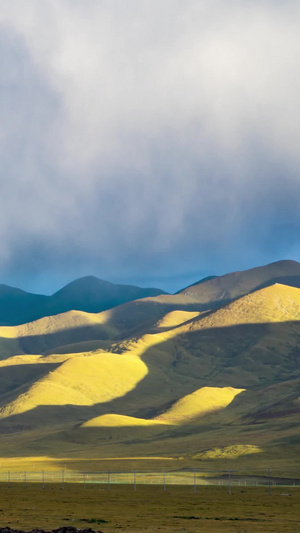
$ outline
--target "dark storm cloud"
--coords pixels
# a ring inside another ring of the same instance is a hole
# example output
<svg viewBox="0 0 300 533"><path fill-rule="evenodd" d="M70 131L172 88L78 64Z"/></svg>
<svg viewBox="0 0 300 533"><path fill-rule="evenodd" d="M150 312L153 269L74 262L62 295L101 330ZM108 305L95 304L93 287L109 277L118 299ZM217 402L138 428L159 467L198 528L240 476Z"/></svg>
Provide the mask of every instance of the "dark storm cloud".
<svg viewBox="0 0 300 533"><path fill-rule="evenodd" d="M37 0L2 1L0 36L1 201L0 230L2 248L0 269L4 280L38 288L53 287L80 275L91 273L112 280L146 283L154 282L174 290L200 276L248 267L285 257L300 259L299 242L300 174L299 169L300 79L299 4L295 1L280 3L265 1L189 1L163 0L158 7L153 1Z"/></svg>

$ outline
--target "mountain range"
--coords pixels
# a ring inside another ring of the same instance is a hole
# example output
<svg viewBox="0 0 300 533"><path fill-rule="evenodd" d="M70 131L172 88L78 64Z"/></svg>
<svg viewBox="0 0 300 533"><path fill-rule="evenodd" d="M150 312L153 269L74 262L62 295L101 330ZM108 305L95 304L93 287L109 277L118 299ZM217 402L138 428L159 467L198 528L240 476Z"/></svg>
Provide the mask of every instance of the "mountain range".
<svg viewBox="0 0 300 533"><path fill-rule="evenodd" d="M49 315L55 315L72 310L79 310L92 313L97 313L116 306L126 302L149 296L156 296L165 292L161 290L153 288L142 288L130 285L120 285L111 283L97 278L93 276L86 276L70 283L52 295L50 296L29 293L25 291L5 285L0 285L0 325L16 325L30 322Z"/></svg>
<svg viewBox="0 0 300 533"><path fill-rule="evenodd" d="M52 307L43 299L34 310L48 309L48 314L30 322L19 323L21 315L15 321L12 303L10 319L4 320L5 299L0 298L1 319L0 336L0 442L3 464L10 464L14 458L59 462L69 460L76 469L86 461L93 466L101 460L126 462L140 467L150 460L159 464L167 460L175 467L227 466L234 461L241 467L254 468L261 465L287 469L299 467L300 433L300 264L293 261L281 261L265 266L199 281L174 295L164 294L151 294L151 289L121 288L94 278L85 278L72 283L51 297L57 304ZM116 306L112 305L121 295L131 300ZM107 307L101 312L93 311L99 304ZM14 294L11 288L2 294Z"/></svg>

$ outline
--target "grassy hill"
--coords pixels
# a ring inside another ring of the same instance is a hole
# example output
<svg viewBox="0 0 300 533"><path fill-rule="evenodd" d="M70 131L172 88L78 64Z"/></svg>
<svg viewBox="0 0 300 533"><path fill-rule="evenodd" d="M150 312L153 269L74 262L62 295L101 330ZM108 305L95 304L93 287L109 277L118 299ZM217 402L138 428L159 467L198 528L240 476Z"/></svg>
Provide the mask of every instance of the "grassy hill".
<svg viewBox="0 0 300 533"><path fill-rule="evenodd" d="M160 456L182 465L196 466L209 464L215 467L237 461L242 465L299 463L300 363L300 289L277 283L255 291L216 308L204 311L189 294L164 295L128 303L98 314L73 311L19 326L0 328L2 361L0 365L0 442L3 456L38 456L57 460L62 457L73 458L74 463L89 459L93 465L98 457L127 460L142 465L145 457Z"/></svg>
<svg viewBox="0 0 300 533"><path fill-rule="evenodd" d="M157 296L150 296L127 302L100 313L69 311L57 314L59 310L67 306L80 307L79 302L87 309L95 309L96 300L103 296L104 300L109 292L119 293L121 287L125 294L136 298L140 289L129 286L117 286L92 278L84 278L72 283L51 297L52 307L47 311L50 316L14 328L0 327L0 358L24 353L47 354L55 352L77 352L108 348L113 339L129 339L147 333L159 332L173 328L199 315L203 316L246 294L250 294L258 287L267 287L280 282L275 280L282 280L291 286L300 284L300 264L292 261L281 261L264 267L227 275L219 278L211 277L175 295L161 294ZM264 318L268 323L268 315ZM148 289L141 289L147 293Z"/></svg>
<svg viewBox="0 0 300 533"><path fill-rule="evenodd" d="M118 334L118 330L114 326L109 324L110 310L97 314L86 313L81 311L70 311L64 314L46 317L33 322L16 326L0 326L0 358L3 359L10 356L26 353L37 354L48 352L52 353L55 348L59 346L80 344L80 351L84 351L85 340L89 343L96 340L101 342L114 337Z"/></svg>

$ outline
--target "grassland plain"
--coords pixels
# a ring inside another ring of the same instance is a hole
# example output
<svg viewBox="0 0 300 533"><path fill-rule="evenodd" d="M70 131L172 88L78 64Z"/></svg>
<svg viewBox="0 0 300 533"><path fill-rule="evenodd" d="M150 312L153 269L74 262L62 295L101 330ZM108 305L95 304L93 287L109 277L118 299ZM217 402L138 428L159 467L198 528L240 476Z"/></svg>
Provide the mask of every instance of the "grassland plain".
<svg viewBox="0 0 300 533"><path fill-rule="evenodd" d="M195 494L191 487L177 486L167 487L166 493L161 486L138 486L136 493L131 486L112 486L110 490L98 485L87 486L85 490L81 484L66 485L64 490L58 485L47 485L44 491L40 484L29 484L26 489L19 484L14 484L9 490L5 484L0 484L0 525L20 529L42 528L47 530L64 525L71 525L82 529L88 527L108 533L116 533L123 530L127 533L177 533L181 532L214 533L218 532L245 533L297 533L300 529L300 488L274 488L269 496L267 488L248 488L234 487L230 496L226 487L199 487Z"/></svg>

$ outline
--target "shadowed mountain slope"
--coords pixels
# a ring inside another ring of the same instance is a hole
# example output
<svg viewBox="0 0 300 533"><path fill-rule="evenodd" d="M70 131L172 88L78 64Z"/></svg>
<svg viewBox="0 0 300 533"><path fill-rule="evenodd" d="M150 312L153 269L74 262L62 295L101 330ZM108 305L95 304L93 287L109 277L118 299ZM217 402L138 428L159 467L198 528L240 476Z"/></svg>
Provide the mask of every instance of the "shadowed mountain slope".
<svg viewBox="0 0 300 533"><path fill-rule="evenodd" d="M142 288L135 286L114 284L97 278L92 276L88 276L74 281L64 287L53 295L48 305L48 310L54 309L55 313L48 314L56 314L71 310L80 310L91 313L97 313L127 302L151 296L156 296L162 294L166 294L162 290L154 288Z"/></svg>
<svg viewBox="0 0 300 533"><path fill-rule="evenodd" d="M0 325L13 325L32 321L40 318L42 311L47 305L48 299L49 297L42 295L28 293L20 289L14 288L4 285L0 285Z"/></svg>
<svg viewBox="0 0 300 533"><path fill-rule="evenodd" d="M300 288L300 263L293 261L285 260L272 263L268 265L240 272L236 272L221 276L212 277L211 279L205 279L182 290L178 294L186 295L191 297L200 303L205 304L220 302L227 302L245 295L258 289L278 283Z"/></svg>
<svg viewBox="0 0 300 533"><path fill-rule="evenodd" d="M69 284L51 296L47 296L28 293L19 289L12 288L5 285L0 285L0 325L18 325L33 321L46 316L59 314L72 310L78 310L93 313L98 313L123 303L142 298L164 294L160 289L150 288L144 288L128 285L119 285L104 281L92 276L88 276L74 281Z"/></svg>

